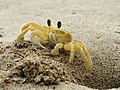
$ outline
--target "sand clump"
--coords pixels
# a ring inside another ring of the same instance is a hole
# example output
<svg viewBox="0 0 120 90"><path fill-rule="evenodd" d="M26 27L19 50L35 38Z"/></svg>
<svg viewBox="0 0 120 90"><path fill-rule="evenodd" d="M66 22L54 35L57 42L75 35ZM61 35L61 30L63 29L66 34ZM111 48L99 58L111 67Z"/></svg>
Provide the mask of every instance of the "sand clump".
<svg viewBox="0 0 120 90"><path fill-rule="evenodd" d="M29 82L27 83L31 82L37 84L46 85L59 84L60 81L65 81L66 75L66 71L63 65L59 63L57 63L53 61L50 62L50 60L40 61L41 60L36 60L35 62L28 60L24 62L22 62L22 63L18 65L13 69L12 70L9 76L9 77L14 79L16 77L24 78L26 79L21 82Z"/></svg>

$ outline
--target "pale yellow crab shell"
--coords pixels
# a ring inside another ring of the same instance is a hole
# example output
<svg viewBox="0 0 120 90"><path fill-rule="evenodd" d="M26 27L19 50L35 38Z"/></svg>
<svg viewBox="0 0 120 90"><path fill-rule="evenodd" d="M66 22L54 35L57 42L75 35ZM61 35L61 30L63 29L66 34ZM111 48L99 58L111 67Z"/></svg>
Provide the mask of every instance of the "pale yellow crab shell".
<svg viewBox="0 0 120 90"><path fill-rule="evenodd" d="M49 40L54 43L56 44L57 43L68 43L72 41L72 35L68 32L64 30L55 29L57 30L52 30L49 34Z"/></svg>

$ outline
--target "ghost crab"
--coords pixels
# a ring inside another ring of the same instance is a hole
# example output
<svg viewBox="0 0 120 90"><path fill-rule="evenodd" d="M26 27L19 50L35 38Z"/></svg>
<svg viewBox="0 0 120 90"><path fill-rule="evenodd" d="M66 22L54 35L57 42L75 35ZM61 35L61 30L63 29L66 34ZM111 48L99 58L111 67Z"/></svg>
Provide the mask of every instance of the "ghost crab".
<svg viewBox="0 0 120 90"><path fill-rule="evenodd" d="M59 54L59 49L64 48L66 50L70 51L70 56L69 63L73 60L74 56L74 52L81 52L81 55L83 59L86 70L88 74L91 74L93 66L92 60L91 59L91 55L90 51L84 43L79 40L76 40L72 41L72 35L68 32L64 30L60 29L61 25L61 23L62 22L58 21L57 26L57 28L53 28L51 24L51 20L48 19L47 21L47 25L49 26L41 26L37 24L33 23L28 23L24 25L21 27L22 33L18 36L17 41L18 44L19 42L29 30L32 31L31 34L31 39L33 43L34 41L34 43L39 45L43 48L46 48L41 44L46 42L50 42L54 44L55 44L55 46L53 50L50 52L55 55L58 54Z"/></svg>

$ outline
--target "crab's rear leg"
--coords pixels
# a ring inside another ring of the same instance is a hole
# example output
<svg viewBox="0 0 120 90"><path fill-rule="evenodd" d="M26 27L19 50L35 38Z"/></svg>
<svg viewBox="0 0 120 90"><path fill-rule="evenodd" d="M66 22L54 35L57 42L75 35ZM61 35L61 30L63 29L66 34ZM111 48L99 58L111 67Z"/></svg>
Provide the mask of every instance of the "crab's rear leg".
<svg viewBox="0 0 120 90"><path fill-rule="evenodd" d="M78 43L76 44L80 46L80 51L84 61L85 67L87 71L88 74L92 73L93 64L91 59L91 55L90 50L86 47L88 46L84 46L86 45L80 42L76 42Z"/></svg>
<svg viewBox="0 0 120 90"><path fill-rule="evenodd" d="M64 44L64 49L67 50L71 51L70 52L70 58L69 63L73 60L74 56L74 52L81 52L82 57L84 61L85 67L87 71L88 75L89 74L92 72L93 64L91 59L90 50L86 47L88 46L86 46L80 41L73 41L69 43L65 45Z"/></svg>
<svg viewBox="0 0 120 90"><path fill-rule="evenodd" d="M75 42L79 43L81 46L82 44L82 48L83 47L86 49L90 56L91 56L91 53L89 49L83 42L79 40L75 40Z"/></svg>

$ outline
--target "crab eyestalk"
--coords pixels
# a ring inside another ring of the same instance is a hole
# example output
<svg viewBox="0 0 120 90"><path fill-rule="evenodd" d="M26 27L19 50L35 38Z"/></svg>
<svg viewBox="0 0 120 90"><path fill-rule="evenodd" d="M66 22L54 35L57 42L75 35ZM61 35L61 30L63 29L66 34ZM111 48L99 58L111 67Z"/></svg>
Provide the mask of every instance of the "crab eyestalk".
<svg viewBox="0 0 120 90"><path fill-rule="evenodd" d="M51 21L49 18L47 21L48 28L51 29L52 28Z"/></svg>
<svg viewBox="0 0 120 90"><path fill-rule="evenodd" d="M51 20L49 18L47 21L47 25L50 26L51 26Z"/></svg>
<svg viewBox="0 0 120 90"><path fill-rule="evenodd" d="M57 24L58 30L60 30L61 25L61 21L58 21Z"/></svg>

